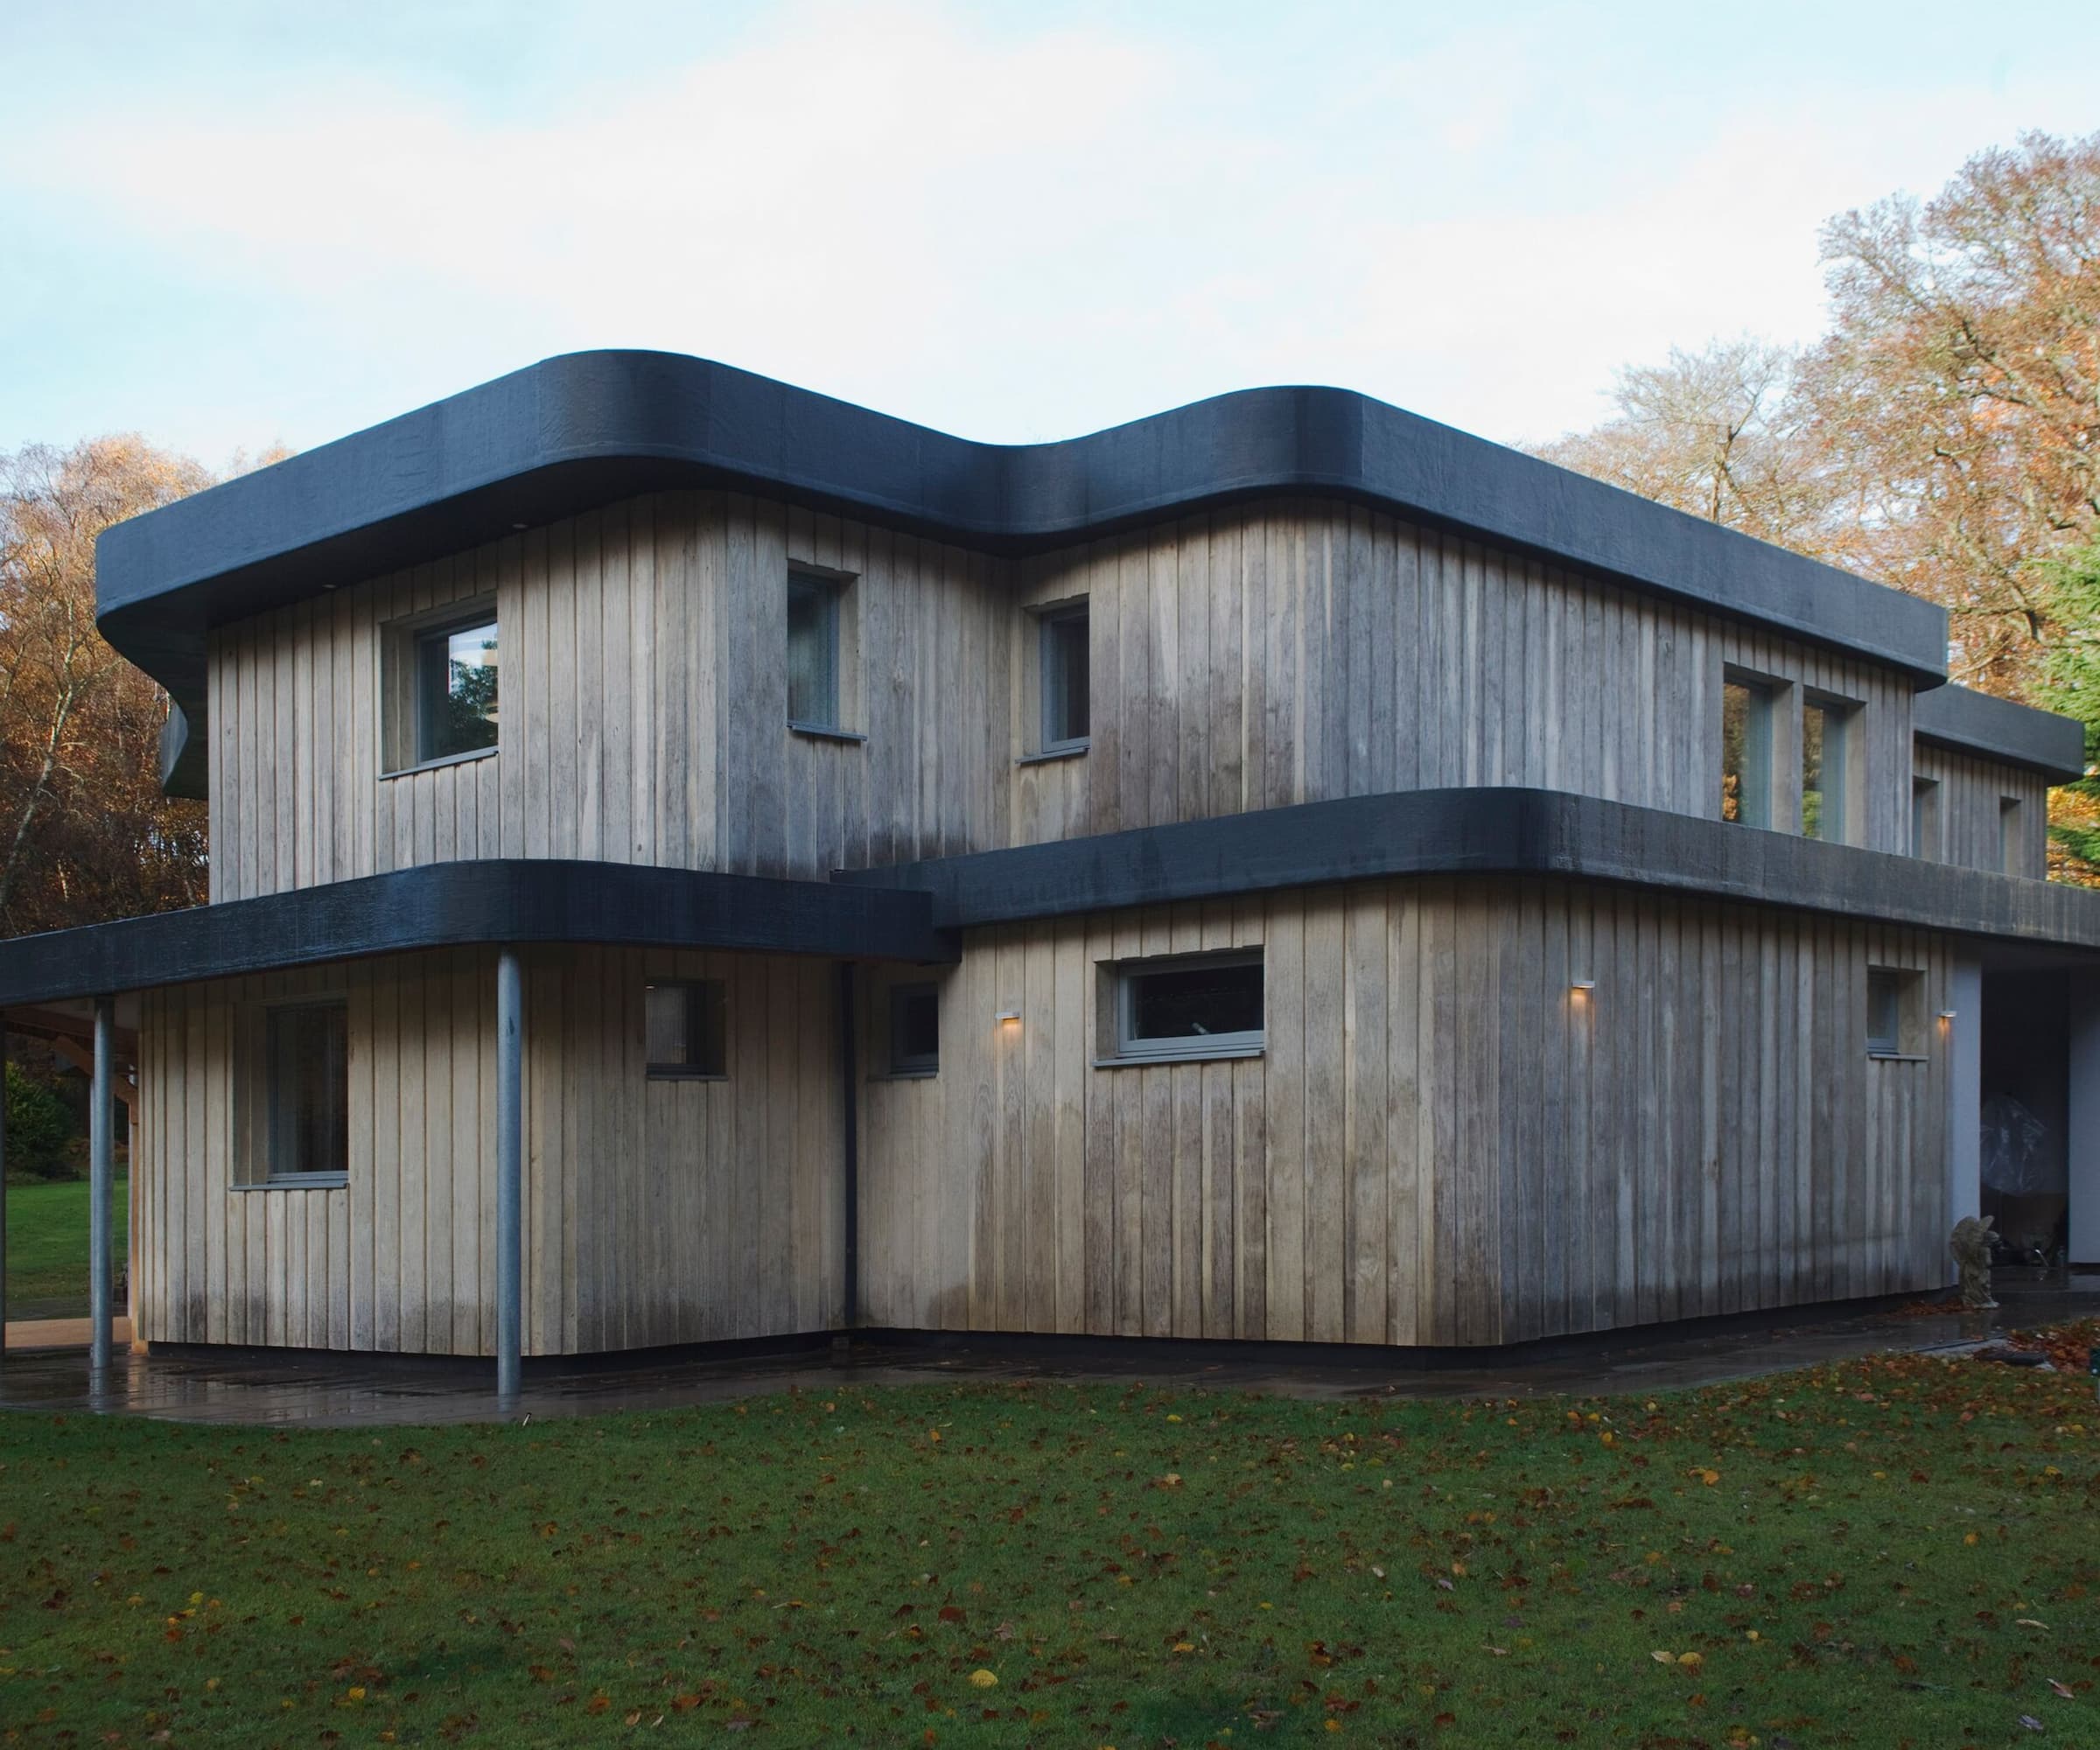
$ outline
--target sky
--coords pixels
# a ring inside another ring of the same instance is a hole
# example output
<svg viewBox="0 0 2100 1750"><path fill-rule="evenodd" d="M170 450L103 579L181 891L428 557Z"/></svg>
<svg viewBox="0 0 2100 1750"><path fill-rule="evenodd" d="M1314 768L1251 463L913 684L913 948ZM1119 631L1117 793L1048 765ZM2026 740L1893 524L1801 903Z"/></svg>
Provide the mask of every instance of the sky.
<svg viewBox="0 0 2100 1750"><path fill-rule="evenodd" d="M2034 129L2078 135L2100 128L2100 8L2090 4L1160 4L631 0L0 0L0 451L129 430L220 467L277 444L303 450L556 353L613 346L705 355L982 440L1070 437L1214 393L1275 382L1339 383L1502 441L1548 438L1604 416L1614 370L1724 334L1809 340L1824 318L1816 234L1826 218L1902 190L1928 197L1974 152Z"/></svg>

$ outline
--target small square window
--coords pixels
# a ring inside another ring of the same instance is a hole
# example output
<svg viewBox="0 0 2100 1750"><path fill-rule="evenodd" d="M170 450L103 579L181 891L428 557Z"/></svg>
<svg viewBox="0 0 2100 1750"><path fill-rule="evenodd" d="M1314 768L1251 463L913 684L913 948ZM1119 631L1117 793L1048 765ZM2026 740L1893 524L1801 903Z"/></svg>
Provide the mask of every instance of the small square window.
<svg viewBox="0 0 2100 1750"><path fill-rule="evenodd" d="M416 762L424 763L496 746L498 736L499 627L494 619L476 617L471 623L442 625L420 632L416 638Z"/></svg>
<svg viewBox="0 0 2100 1750"><path fill-rule="evenodd" d="M338 1000L273 1005L263 1012L263 1154L261 1178L272 1184L342 1178L348 1166L347 1004Z"/></svg>
<svg viewBox="0 0 2100 1750"><path fill-rule="evenodd" d="M835 731L842 727L840 703L840 580L803 570L789 570L787 605L788 645L788 714L790 725Z"/></svg>
<svg viewBox="0 0 2100 1750"><path fill-rule="evenodd" d="M893 1075L931 1075L939 1068L939 990L934 983L916 983L893 986L890 993L889 1020L889 1073Z"/></svg>
<svg viewBox="0 0 2100 1750"><path fill-rule="evenodd" d="M1087 603L1083 601L1045 612L1037 617L1040 646L1041 738L1043 752L1054 752L1085 745L1090 733L1089 620Z"/></svg>
<svg viewBox="0 0 2100 1750"><path fill-rule="evenodd" d="M726 1074L726 989L722 980L654 983L645 987L645 1029L647 1074L654 1079L724 1079Z"/></svg>
<svg viewBox="0 0 2100 1750"><path fill-rule="evenodd" d="M500 633L494 601L485 599L387 623L381 629L382 701L381 733L382 772L392 773L494 752L500 740Z"/></svg>
<svg viewBox="0 0 2100 1750"><path fill-rule="evenodd" d="M1721 817L1725 821L1768 829L1772 823L1774 690L1768 684L1731 673L1725 676L1723 690Z"/></svg>
<svg viewBox="0 0 2100 1750"><path fill-rule="evenodd" d="M1870 967L1867 972L1866 1047L1869 1056L1880 1058L1914 1057L1923 1055L1922 974L1912 969Z"/></svg>
<svg viewBox="0 0 2100 1750"><path fill-rule="evenodd" d="M1123 1060L1181 1059L1255 1054L1264 1047L1264 966L1260 954L1236 953L1122 962L1114 969L1116 1056Z"/></svg>

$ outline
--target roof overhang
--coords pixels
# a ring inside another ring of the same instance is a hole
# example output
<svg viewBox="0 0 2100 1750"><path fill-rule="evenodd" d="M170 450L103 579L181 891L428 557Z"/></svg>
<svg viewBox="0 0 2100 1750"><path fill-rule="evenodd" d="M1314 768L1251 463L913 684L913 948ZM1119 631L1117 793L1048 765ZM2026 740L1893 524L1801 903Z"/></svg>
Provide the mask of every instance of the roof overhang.
<svg viewBox="0 0 2100 1750"><path fill-rule="evenodd" d="M387 954L476 944L567 944L736 950L940 964L956 958L953 939L933 926L931 900L923 892L621 864L521 859L447 863L248 900L134 918L0 942L0 1005L50 1004L80 998Z"/></svg>
<svg viewBox="0 0 2100 1750"><path fill-rule="evenodd" d="M2006 876L1579 795L1511 787L1415 791L1326 802L843 874L836 880L872 887L914 886L931 895L935 925L955 928L1397 876L1548 876L1581 878L1710 900L1737 900L2082 954L2100 954L2100 891Z"/></svg>
<svg viewBox="0 0 2100 1750"><path fill-rule="evenodd" d="M1947 620L1937 606L1346 389L1270 387L1226 395L1070 441L1014 446L975 443L707 360L668 354L608 350L559 356L111 528L97 545L100 625L115 647L167 687L192 730L203 726L206 636L214 626L642 492L715 484L781 496L998 552L1036 551L1220 501L1291 492L1342 496L1896 668L1928 687L1943 680ZM202 794L201 737L176 724L165 752L165 775L178 793Z"/></svg>
<svg viewBox="0 0 2100 1750"><path fill-rule="evenodd" d="M2054 784L2070 782L2085 775L2085 731L2080 721L1950 683L1917 695L1914 702L1913 725L1914 734L1936 744L2031 769Z"/></svg>

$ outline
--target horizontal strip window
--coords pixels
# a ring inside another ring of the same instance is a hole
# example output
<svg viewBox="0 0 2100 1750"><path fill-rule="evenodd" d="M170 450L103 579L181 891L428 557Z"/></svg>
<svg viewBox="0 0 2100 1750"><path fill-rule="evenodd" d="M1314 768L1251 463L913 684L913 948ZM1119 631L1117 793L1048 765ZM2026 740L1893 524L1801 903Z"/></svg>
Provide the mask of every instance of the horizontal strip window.
<svg viewBox="0 0 2100 1750"><path fill-rule="evenodd" d="M1104 1063L1183 1060L1258 1054L1265 1046L1264 960L1259 949L1121 962L1111 968L1110 1011L1115 1052Z"/></svg>

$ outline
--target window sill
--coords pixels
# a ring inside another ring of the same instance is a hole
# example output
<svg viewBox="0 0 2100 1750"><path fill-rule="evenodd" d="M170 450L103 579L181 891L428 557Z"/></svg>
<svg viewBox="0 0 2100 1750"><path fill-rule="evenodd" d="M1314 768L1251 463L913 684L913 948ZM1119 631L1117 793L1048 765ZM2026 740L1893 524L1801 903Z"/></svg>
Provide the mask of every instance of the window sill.
<svg viewBox="0 0 2100 1750"><path fill-rule="evenodd" d="M645 1079L651 1082L719 1083L730 1080L726 1073L714 1073L674 1068L648 1068L645 1073Z"/></svg>
<svg viewBox="0 0 2100 1750"><path fill-rule="evenodd" d="M346 1173L316 1172L308 1174L279 1176L270 1180L232 1184L227 1187L229 1191L256 1192L346 1188L349 1180Z"/></svg>
<svg viewBox="0 0 2100 1750"><path fill-rule="evenodd" d="M498 746L470 750L419 763L409 766L382 772L379 775L382 781L404 777L470 762L494 756L500 751Z"/></svg>
<svg viewBox="0 0 2100 1750"><path fill-rule="evenodd" d="M1265 1054L1265 1045L1200 1047L1129 1055L1095 1058L1091 1066L1096 1069L1259 1058Z"/></svg>
<svg viewBox="0 0 2100 1750"><path fill-rule="evenodd" d="M847 731L837 727L790 721L786 724L790 733L812 739L848 744L864 744L868 738L866 733Z"/></svg>
<svg viewBox="0 0 2100 1750"><path fill-rule="evenodd" d="M900 1069L872 1074L867 1078L870 1082L884 1082L920 1081L936 1079L939 1073L938 1068L921 1068L918 1069Z"/></svg>
<svg viewBox="0 0 2100 1750"><path fill-rule="evenodd" d="M1090 752L1090 739L1083 739L1050 747L1018 757L1014 764L1024 766L1082 757Z"/></svg>
<svg viewBox="0 0 2100 1750"><path fill-rule="evenodd" d="M1928 1063L1930 1060L1928 1054L1889 1052L1869 1051L1867 1054L1870 1061L1894 1063Z"/></svg>

